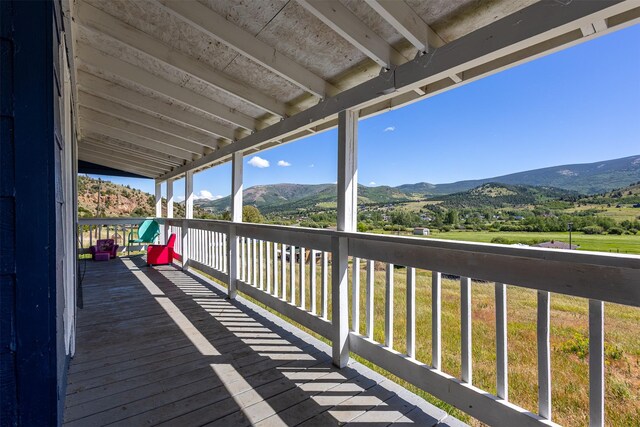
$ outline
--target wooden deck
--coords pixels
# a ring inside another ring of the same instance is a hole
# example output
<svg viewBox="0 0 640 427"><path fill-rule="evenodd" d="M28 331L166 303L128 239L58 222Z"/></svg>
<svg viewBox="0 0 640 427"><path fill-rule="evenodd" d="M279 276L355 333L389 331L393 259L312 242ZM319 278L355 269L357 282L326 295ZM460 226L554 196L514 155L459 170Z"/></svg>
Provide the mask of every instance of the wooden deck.
<svg viewBox="0 0 640 427"><path fill-rule="evenodd" d="M221 287L198 275L183 272L170 266L147 268L140 256L97 263L88 260L82 286L84 306L78 316L76 354L70 365L64 419L66 425L92 426L113 424L126 425L219 425L223 426L330 425L464 425L457 420L396 384L354 361L341 371L333 367L328 346L264 310L241 298L235 301L226 300Z"/></svg>

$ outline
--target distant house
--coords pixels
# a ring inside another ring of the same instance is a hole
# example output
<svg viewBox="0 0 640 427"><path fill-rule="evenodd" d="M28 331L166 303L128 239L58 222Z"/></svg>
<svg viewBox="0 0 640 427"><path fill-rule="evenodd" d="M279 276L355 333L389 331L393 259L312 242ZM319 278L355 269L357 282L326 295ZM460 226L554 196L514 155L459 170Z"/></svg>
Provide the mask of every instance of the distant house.
<svg viewBox="0 0 640 427"><path fill-rule="evenodd" d="M420 227L416 227L415 229L414 227L413 234L416 235L430 235L430 229L428 228Z"/></svg>
<svg viewBox="0 0 640 427"><path fill-rule="evenodd" d="M579 245L569 245L568 243L559 241L551 240L553 241L550 241L539 243L532 246L537 247L546 248L559 249L575 249L579 248Z"/></svg>

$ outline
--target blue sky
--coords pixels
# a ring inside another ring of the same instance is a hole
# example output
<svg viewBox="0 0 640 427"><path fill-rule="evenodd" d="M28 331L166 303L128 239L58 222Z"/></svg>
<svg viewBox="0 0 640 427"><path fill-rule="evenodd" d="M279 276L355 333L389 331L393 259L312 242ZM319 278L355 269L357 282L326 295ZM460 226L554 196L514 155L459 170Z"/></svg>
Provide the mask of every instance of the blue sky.
<svg viewBox="0 0 640 427"><path fill-rule="evenodd" d="M440 183L495 176L531 169L570 163L584 163L640 154L640 24L519 66L402 108L361 121L359 127L359 183L367 185L397 185L422 181ZM245 188L258 184L289 183L327 183L336 181L337 132L333 130L262 152L245 158L244 180ZM224 196L230 193L230 166L225 164L194 175L194 191L199 195ZM105 178L153 193L153 181L110 177ZM184 195L184 180L176 181L174 192L178 198Z"/></svg>

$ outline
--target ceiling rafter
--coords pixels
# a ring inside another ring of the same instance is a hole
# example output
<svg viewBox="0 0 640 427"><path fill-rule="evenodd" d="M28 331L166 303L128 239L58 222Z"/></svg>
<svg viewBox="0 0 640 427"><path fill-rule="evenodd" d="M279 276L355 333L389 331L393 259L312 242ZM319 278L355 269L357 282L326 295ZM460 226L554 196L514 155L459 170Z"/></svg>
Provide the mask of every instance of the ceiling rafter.
<svg viewBox="0 0 640 427"><path fill-rule="evenodd" d="M216 139L207 134L169 122L155 116L118 104L114 102L79 90L79 103L81 107L85 107L95 111L110 115L133 123L159 130L160 131L205 147L216 149L218 144Z"/></svg>
<svg viewBox="0 0 640 427"><path fill-rule="evenodd" d="M215 70L197 59L178 51L143 31L136 28L85 2L78 2L77 14L79 18L78 24L83 27L89 27L93 30L105 35L133 49L137 50L198 79L226 93L263 110L279 117L284 117L288 115L288 109L287 105L262 93L257 89L236 80L219 70Z"/></svg>
<svg viewBox="0 0 640 427"><path fill-rule="evenodd" d="M329 83L320 77L243 29L235 25L204 5L196 2L186 2L178 0L158 0L160 5L170 13L257 63L284 78L293 84L310 93L321 98L326 98L337 94L338 90Z"/></svg>
<svg viewBox="0 0 640 427"><path fill-rule="evenodd" d="M227 106L163 78L159 77L147 70L119 59L101 51L87 44L80 42L78 48L80 63L91 66L157 92L169 98L179 101L232 124L253 132L258 126L257 120ZM221 126L221 134L223 129L227 129L221 137L229 138L233 133L232 129Z"/></svg>
<svg viewBox="0 0 640 427"><path fill-rule="evenodd" d="M104 124L104 125L119 129L130 134L141 136L161 144L178 148L199 155L203 155L203 147L197 144L151 128L113 116L108 115L92 110L80 105L79 112L79 117L95 122Z"/></svg>
<svg viewBox="0 0 640 427"><path fill-rule="evenodd" d="M80 139L83 143L87 142L107 148L117 150L124 152L130 153L148 158L158 163L164 164L173 167L179 166L183 164L182 160L173 157L169 157L160 153L156 152L132 145L126 146L115 141L111 141L103 137L102 138L97 135L86 134Z"/></svg>
<svg viewBox="0 0 640 427"><path fill-rule="evenodd" d="M124 160L138 167L144 167L150 170L154 170L158 172L165 172L171 169L170 166L157 163L150 160L142 158L132 154L128 153L124 157L122 152L99 146L83 141L79 146L79 151L91 153L116 161Z"/></svg>
<svg viewBox="0 0 640 427"><path fill-rule="evenodd" d="M382 67L387 69L391 68L395 65L400 65L410 59L403 56L381 37L372 30L345 6L337 0L297 0L299 4L338 34Z"/></svg>
<svg viewBox="0 0 640 427"><path fill-rule="evenodd" d="M78 159L92 163L120 170L127 172L133 173L150 178L156 178L159 174L155 172L145 168L141 168L137 167L125 162L118 162L107 159L102 158L98 155L95 155L91 153L78 152Z"/></svg>
<svg viewBox="0 0 640 427"><path fill-rule="evenodd" d="M421 52L429 52L431 48L437 48L442 46L446 43L404 0L365 0L368 5L372 8L388 23L415 47Z"/></svg>
<svg viewBox="0 0 640 427"><path fill-rule="evenodd" d="M126 142L149 149L155 150L188 161L192 161L194 156L192 152L173 146L168 146L148 138L141 136L132 134L118 128L107 125L84 118L81 122L81 129L85 132L91 132L111 138Z"/></svg>
<svg viewBox="0 0 640 427"><path fill-rule="evenodd" d="M151 97L113 82L91 74L85 71L79 70L78 75L78 80L80 89L87 93L91 93L105 99L109 99L120 104L134 108L139 109L168 118L183 125L217 137L221 133L227 133L235 139L241 135L234 134L232 129L226 128L196 113L182 109L179 105L166 103L163 99Z"/></svg>

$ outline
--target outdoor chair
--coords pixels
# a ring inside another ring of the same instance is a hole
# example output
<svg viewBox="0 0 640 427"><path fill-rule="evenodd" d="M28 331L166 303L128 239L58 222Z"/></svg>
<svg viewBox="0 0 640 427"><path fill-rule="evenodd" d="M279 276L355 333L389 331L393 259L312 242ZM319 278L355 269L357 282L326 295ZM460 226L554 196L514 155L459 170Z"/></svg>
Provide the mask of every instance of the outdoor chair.
<svg viewBox="0 0 640 427"><path fill-rule="evenodd" d="M158 223L154 220L144 220L138 227L135 231L132 230L129 234L128 245L127 247L128 251L128 255L130 252L130 247L132 243L149 244L153 244L158 237L160 233L160 228ZM138 236L134 239L133 237L134 235Z"/></svg>
<svg viewBox="0 0 640 427"><path fill-rule="evenodd" d="M171 264L173 260L174 256L174 245L176 237L176 233L172 233L166 245L149 245L147 249L147 266L166 264Z"/></svg>
<svg viewBox="0 0 640 427"><path fill-rule="evenodd" d="M90 252L94 261L97 258L101 258L105 255L100 254L108 254L109 258L115 258L117 254L117 250L119 247L119 245L115 244L113 239L101 239L96 241L96 245L90 247Z"/></svg>

